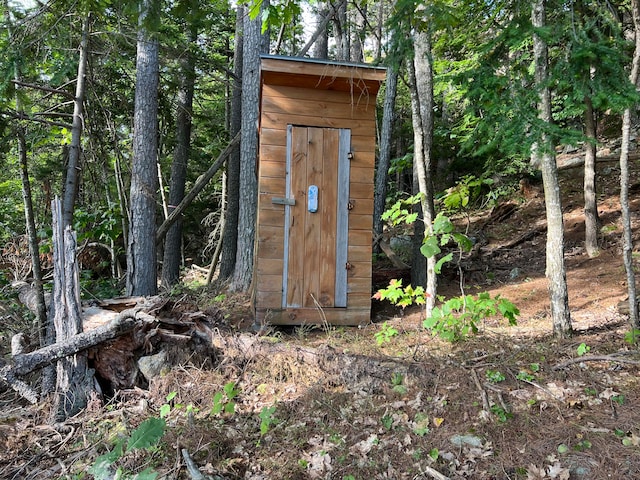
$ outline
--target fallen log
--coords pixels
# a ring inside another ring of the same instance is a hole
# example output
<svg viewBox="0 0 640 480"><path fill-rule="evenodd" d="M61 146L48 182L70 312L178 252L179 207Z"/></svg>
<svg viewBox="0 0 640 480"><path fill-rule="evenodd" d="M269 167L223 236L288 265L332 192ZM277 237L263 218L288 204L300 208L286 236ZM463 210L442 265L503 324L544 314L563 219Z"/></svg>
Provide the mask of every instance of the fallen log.
<svg viewBox="0 0 640 480"><path fill-rule="evenodd" d="M0 382L7 384L21 395L33 403L37 398L31 389L27 390L24 383L18 378L43 367L52 364L61 359L75 354L132 331L137 325L156 321L156 318L138 309L130 309L122 312L109 323L95 329L75 335L63 341L48 346L29 353L16 355L9 363L4 365L0 364Z"/></svg>

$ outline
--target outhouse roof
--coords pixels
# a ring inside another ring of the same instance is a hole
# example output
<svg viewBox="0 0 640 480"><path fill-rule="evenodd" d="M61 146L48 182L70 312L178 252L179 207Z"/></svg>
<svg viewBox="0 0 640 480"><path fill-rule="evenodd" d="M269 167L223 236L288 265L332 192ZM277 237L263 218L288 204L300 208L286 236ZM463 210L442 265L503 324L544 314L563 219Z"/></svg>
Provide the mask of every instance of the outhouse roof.
<svg viewBox="0 0 640 480"><path fill-rule="evenodd" d="M274 85L293 86L297 87L329 90L346 91L362 90L371 95L375 95L386 75L386 68L377 66L362 64L296 57L268 55L261 55L261 77L264 84Z"/></svg>

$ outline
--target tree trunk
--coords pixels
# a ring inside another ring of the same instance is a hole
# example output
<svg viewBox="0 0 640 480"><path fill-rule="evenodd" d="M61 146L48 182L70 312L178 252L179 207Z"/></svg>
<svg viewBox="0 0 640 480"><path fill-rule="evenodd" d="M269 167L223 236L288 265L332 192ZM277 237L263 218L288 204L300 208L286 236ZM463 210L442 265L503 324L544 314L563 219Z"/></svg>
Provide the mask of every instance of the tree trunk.
<svg viewBox="0 0 640 480"><path fill-rule="evenodd" d="M624 110L622 130L622 140L620 158L620 198L623 228L623 261L625 266L627 283L629 308L629 319L632 332L639 328L638 307L636 297L636 283L633 262L633 233L631 227L631 215L629 203L629 151L631 124L631 107ZM638 89L640 65L640 0L631 0L631 11L633 19L635 39L635 45L630 80Z"/></svg>
<svg viewBox="0 0 640 480"><path fill-rule="evenodd" d="M190 47L197 42L197 27L193 23L190 28L189 44L187 50L181 58L180 65L181 84L178 94L176 117L176 142L171 171L168 212L170 213L184 199L187 170L191 144L192 113L195 79L195 59ZM182 231L182 217L179 217L169 230L165 238L162 271L162 286L167 289L178 283L180 276Z"/></svg>
<svg viewBox="0 0 640 480"><path fill-rule="evenodd" d="M329 33L326 27L333 12L327 1L320 1L317 5L317 11L315 16L316 20L316 28L318 33L315 43L312 56L315 58L324 59L328 59L328 47Z"/></svg>
<svg viewBox="0 0 640 480"><path fill-rule="evenodd" d="M596 129L593 106L590 97L585 96L585 133L588 140L585 145L584 178L584 191L585 239L585 246L588 256L592 258L599 254L598 235L600 222L598 217L596 191Z"/></svg>
<svg viewBox="0 0 640 480"><path fill-rule="evenodd" d="M54 279L52 311L56 334L56 342L62 342L82 332L82 322L80 300L79 273L76 255L76 236L69 225L64 226L60 199L55 199L52 207L53 217L53 241ZM63 358L57 362L56 405L54 412L54 421L60 421L74 415L84 408L93 391L93 373L88 367L86 355L78 354L71 358Z"/></svg>
<svg viewBox="0 0 640 480"><path fill-rule="evenodd" d="M30 180L28 171L27 146L23 125L18 125L16 131L18 142L18 154L20 166L20 173L22 184L22 193L25 212L25 223L33 274L36 297L36 325L41 348L47 344L47 307L45 301L43 285L43 278L39 255L39 243L37 235ZM13 63L14 70L13 75L16 82L15 109L18 113L22 113L23 109L19 92L20 72L18 62ZM12 34L12 26L8 2L4 0L3 4L5 11L8 34L11 43L13 43ZM44 383L48 387L52 382L52 371Z"/></svg>
<svg viewBox="0 0 640 480"><path fill-rule="evenodd" d="M231 151L227 165L227 203L225 213L225 223L223 231L219 278L225 280L231 277L235 268L238 237L239 190L240 164L240 149L238 145ZM236 136L241 129L242 115L242 86L240 81L242 77L243 51L243 25L245 13L244 5L239 4L237 8L234 56L234 78L231 98L230 133L232 137Z"/></svg>
<svg viewBox="0 0 640 480"><path fill-rule="evenodd" d="M348 61L350 53L349 38L349 29L347 21L347 2L342 2L338 7L336 16L334 17L336 49L336 59L342 61Z"/></svg>
<svg viewBox="0 0 640 480"><path fill-rule="evenodd" d="M546 264L546 273L549 283L550 301L554 335L558 337L568 337L572 333L564 259L564 243L563 220L555 154L551 140L547 134L542 134L535 148L534 155L539 158L544 188L547 225ZM539 91L539 118L549 125L552 121L550 88L546 85L548 72L547 47L545 41L535 32L533 38L535 69L535 81ZM540 29L545 27L545 0L535 0L532 6L532 21L534 28Z"/></svg>
<svg viewBox="0 0 640 480"><path fill-rule="evenodd" d="M375 179L373 227L374 231L374 251L379 252L379 242L382 238L383 230L383 223L381 217L385 209L388 179L388 173L390 165L391 149L391 140L393 128L394 113L397 88L398 72L392 67L388 67L386 75L385 88L385 97L384 101L382 122L380 132L380 138L379 159Z"/></svg>
<svg viewBox="0 0 640 480"><path fill-rule="evenodd" d="M130 191L130 223L127 256L127 294L131 296L148 296L157 294L156 231L156 195L158 187L158 179L156 166L158 138L158 94L159 68L158 41L153 32L149 31L149 26L155 24L155 15L159 15L158 0L141 0L138 33L137 47L132 176Z"/></svg>
<svg viewBox="0 0 640 480"><path fill-rule="evenodd" d="M413 61L408 62L408 72L412 111L412 121L414 129L414 166L421 195L421 205L424 223L425 235L431 235L433 231L433 221L435 217L434 192L432 175L433 163L431 156L434 123L433 114L433 75L431 41L429 32L415 32L414 37L414 45L415 53ZM426 264L426 291L427 295L426 308L426 315L430 316L435 303L437 291L437 278L435 272L437 257L428 257Z"/></svg>
<svg viewBox="0 0 640 480"><path fill-rule="evenodd" d="M78 65L71 135L71 141L69 146L68 159L63 195L63 217L62 221L65 226L72 225L76 198L78 189L78 176L80 169L81 145L81 138L84 125L83 112L83 106L85 91L85 76L89 50L88 45L89 41L90 15L86 15L83 26L82 38L79 51L79 61Z"/></svg>
<svg viewBox="0 0 640 480"><path fill-rule="evenodd" d="M238 236L235 268L231 288L236 291L248 291L252 280L255 228L257 209L257 151L258 143L257 128L259 113L259 101L260 87L259 82L260 54L268 52L268 37L261 35L261 14L256 19L252 20L245 16L244 31L242 93L242 107L239 190L242 194L239 204L238 227ZM261 9L268 8L268 2L263 1Z"/></svg>
<svg viewBox="0 0 640 480"><path fill-rule="evenodd" d="M354 2L355 6L351 14L351 23L352 27L351 30L353 34L350 44L350 61L360 63L364 62L364 41L366 34L366 27L367 21L366 17L367 13L367 5L364 1L359 5Z"/></svg>

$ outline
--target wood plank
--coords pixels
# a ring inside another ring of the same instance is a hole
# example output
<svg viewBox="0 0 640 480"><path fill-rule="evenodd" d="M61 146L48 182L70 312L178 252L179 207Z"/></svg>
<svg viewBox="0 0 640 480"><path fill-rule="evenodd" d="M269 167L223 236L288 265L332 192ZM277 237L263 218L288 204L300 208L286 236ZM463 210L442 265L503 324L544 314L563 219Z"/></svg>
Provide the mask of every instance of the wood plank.
<svg viewBox="0 0 640 480"><path fill-rule="evenodd" d="M259 177L285 178L285 163L281 162L267 161L260 161L259 170Z"/></svg>
<svg viewBox="0 0 640 480"><path fill-rule="evenodd" d="M372 230L349 230L349 245L354 246L371 247L372 243Z"/></svg>
<svg viewBox="0 0 640 480"><path fill-rule="evenodd" d="M371 293L355 293L349 295L349 301L350 309L366 308L370 310L371 304Z"/></svg>
<svg viewBox="0 0 640 480"><path fill-rule="evenodd" d="M274 274L267 274L263 273L258 276L256 284L257 291L264 292L278 292L280 300L282 295L282 275Z"/></svg>
<svg viewBox="0 0 640 480"><path fill-rule="evenodd" d="M307 128L293 127L291 135L291 147L290 158L291 164L289 177L290 181L290 196L296 197L298 200L295 206L288 207L290 212L288 241L289 247L287 269L286 305L302 307L304 299L304 263L305 255L304 248L299 248L300 245L304 245L305 236L306 204L305 197L300 192L306 191L306 171L308 140Z"/></svg>
<svg viewBox="0 0 640 480"><path fill-rule="evenodd" d="M312 213L308 211L308 202L307 190L310 185L322 186L324 146L324 129L316 128L307 128L308 144L306 170L306 179L301 186L305 200L305 204L298 207L304 211L305 219L304 242L304 267L302 272L304 288L302 307L313 307L319 299L320 283L320 248L322 235L321 226L322 217L318 212Z"/></svg>
<svg viewBox="0 0 640 480"><path fill-rule="evenodd" d="M258 256L256 263L256 272L261 275L263 274L268 275L280 275L280 285L282 282L282 276L283 260L282 256L279 258L266 258Z"/></svg>
<svg viewBox="0 0 640 480"><path fill-rule="evenodd" d="M365 305L359 307L346 309L344 308L331 308L323 309L322 313L316 308L276 310L272 310L262 309L256 310L256 320L260 323L264 322L274 325L323 325L323 316L329 324L334 325L354 326L367 324L371 321L370 302L369 306ZM357 303L364 303L362 299L358 299Z"/></svg>
<svg viewBox="0 0 640 480"><path fill-rule="evenodd" d="M351 129L353 135L369 135L376 129L375 121L325 118L321 118L314 115L309 116L290 114L279 114L268 112L263 112L262 117L262 125L267 128L277 128L278 126L290 124L329 128L344 128Z"/></svg>
<svg viewBox="0 0 640 480"><path fill-rule="evenodd" d="M349 155L351 144L351 130L342 128L339 132L340 138L339 142L338 163L338 193L337 206L339 214L337 219L336 232L336 256L335 260L336 268L336 307L347 307L347 272L345 267L348 261L348 248L349 212L348 208L349 198L350 168L350 162Z"/></svg>
<svg viewBox="0 0 640 480"><path fill-rule="evenodd" d="M351 168L351 178L353 182L363 183L368 184L373 184L374 178L374 169L369 167L356 167L352 161Z"/></svg>
<svg viewBox="0 0 640 480"><path fill-rule="evenodd" d="M286 130L283 125L278 128L261 128L260 133L260 144L261 148L266 145L286 146Z"/></svg>
<svg viewBox="0 0 640 480"><path fill-rule="evenodd" d="M372 183L365 183L357 182L352 180L350 183L350 198L355 199L374 199L374 187Z"/></svg>
<svg viewBox="0 0 640 480"><path fill-rule="evenodd" d="M355 277L349 279L348 286L348 293L351 295L359 293L364 294L371 296L371 277ZM349 305L352 306L351 302Z"/></svg>
<svg viewBox="0 0 640 480"><path fill-rule="evenodd" d="M261 145L260 152L260 163L267 161L272 162L276 162L282 165L283 170L286 160L286 145Z"/></svg>
<svg viewBox="0 0 640 480"><path fill-rule="evenodd" d="M284 197L285 195L286 184L284 175L281 177L273 177L261 176L259 182L259 190L261 194L271 194Z"/></svg>
<svg viewBox="0 0 640 480"><path fill-rule="evenodd" d="M279 210L273 209L260 209L258 213L258 223L260 227L267 226L278 227L281 231L284 236L284 209L281 205Z"/></svg>
<svg viewBox="0 0 640 480"><path fill-rule="evenodd" d="M376 107L375 98L372 103L372 96L361 96L355 97L350 91L341 91L304 88L293 86L265 84L263 87L263 98L270 97L280 97L305 100L313 99L314 101L325 102L338 103L345 107L355 107L365 115L375 115Z"/></svg>
<svg viewBox="0 0 640 480"><path fill-rule="evenodd" d="M351 212L355 214L366 214L373 215L373 198L368 199L362 198L349 198L353 205Z"/></svg>
<svg viewBox="0 0 640 480"><path fill-rule="evenodd" d="M322 186L319 194L321 218L321 230L319 255L320 259L319 270L319 296L318 301L322 307L335 306L336 274L336 230L338 211L338 173L337 169L339 140L338 130L325 129L323 143L323 171Z"/></svg>
<svg viewBox="0 0 640 480"><path fill-rule="evenodd" d="M351 161L351 167L354 168L370 169L373 175L375 163L375 153L372 151L356 151L355 149L351 152L353 153L353 157ZM364 184L369 182L362 180L357 180L360 177L354 177L355 181L362 181ZM371 142L375 143L375 139L371 137Z"/></svg>
<svg viewBox="0 0 640 480"><path fill-rule="evenodd" d="M373 224L373 220L372 215L368 214L354 214L353 209L349 216L349 227L353 229L366 230L372 230Z"/></svg>
<svg viewBox="0 0 640 480"><path fill-rule="evenodd" d="M365 135L357 135L352 136L352 151L360 153L370 152L375 154L376 148L376 140L373 132L369 132L369 134Z"/></svg>
<svg viewBox="0 0 640 480"><path fill-rule="evenodd" d="M262 311L270 311L282 308L282 292L267 292L256 290L256 300L255 298L256 306Z"/></svg>
<svg viewBox="0 0 640 480"><path fill-rule="evenodd" d="M347 272L348 280L349 281L353 278L371 278L371 261L365 261L363 262L350 262L350 268Z"/></svg>
<svg viewBox="0 0 640 480"><path fill-rule="evenodd" d="M363 120L374 121L375 108L368 105L361 106L322 100L316 96L314 91L307 90L307 94L305 98L297 98L266 96L262 101L262 111L272 113L281 113L286 114L291 113L299 115L327 117L338 119Z"/></svg>
<svg viewBox="0 0 640 480"><path fill-rule="evenodd" d="M348 253L350 263L361 262L372 262L372 248L368 248L365 246L349 246Z"/></svg>

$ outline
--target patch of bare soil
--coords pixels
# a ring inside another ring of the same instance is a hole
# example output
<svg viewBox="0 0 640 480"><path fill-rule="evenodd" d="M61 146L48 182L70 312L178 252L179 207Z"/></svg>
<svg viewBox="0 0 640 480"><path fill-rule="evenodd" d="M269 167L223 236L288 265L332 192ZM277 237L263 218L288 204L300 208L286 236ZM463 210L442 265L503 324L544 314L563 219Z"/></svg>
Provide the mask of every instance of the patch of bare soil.
<svg viewBox="0 0 640 480"><path fill-rule="evenodd" d="M580 169L561 170L567 246L566 259L571 311L576 333L571 340L552 339L547 286L544 276L545 241L544 210L541 186L529 186L504 206L473 216L469 231L478 239L476 255L463 260L464 293L490 292L510 299L521 311L517 327L508 327L496 319L486 319L479 334L455 345L447 343L421 329L422 312L376 306L377 318L365 328L275 329L257 335L242 328L250 323L248 302L234 298L219 302L230 316L214 325L220 332L216 365L211 370L187 361L152 379L147 390L135 389L118 392L105 406L97 402L81 414L61 424L47 425L48 402L32 408L8 390L0 394L0 479L92 478L86 473L100 455L114 450L118 438L127 438L147 418L164 416L167 429L157 445L125 453L113 463L127 479L149 467L162 478L267 479L579 479L640 478L640 387L638 378L640 353L625 340L626 318L617 307L627 294L621 256L617 165L612 162L599 164L600 215L603 222L602 254L590 260L583 249L582 184ZM441 293L458 296L460 279L454 268L442 283ZM213 303L213 293L202 292L191 298L195 309L204 310ZM398 331L389 341L378 344L375 335L390 326ZM631 182L639 183L637 169Z"/></svg>

